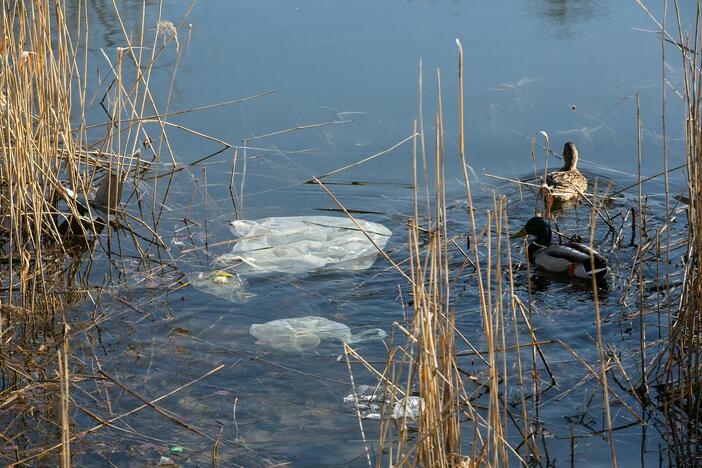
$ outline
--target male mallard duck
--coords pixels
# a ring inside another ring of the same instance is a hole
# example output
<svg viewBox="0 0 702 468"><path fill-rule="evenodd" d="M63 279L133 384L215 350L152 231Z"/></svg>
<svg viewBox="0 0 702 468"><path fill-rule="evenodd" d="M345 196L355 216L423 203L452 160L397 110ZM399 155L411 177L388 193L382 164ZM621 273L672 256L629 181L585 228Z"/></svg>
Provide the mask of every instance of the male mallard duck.
<svg viewBox="0 0 702 468"><path fill-rule="evenodd" d="M551 172L547 177L546 184L549 188L555 202L566 202L575 199L587 190L587 180L577 168L578 150L573 142L568 142L564 144L563 154L564 166L558 171Z"/></svg>
<svg viewBox="0 0 702 468"><path fill-rule="evenodd" d="M588 246L580 243L572 242L562 245L551 245L552 232L550 226L542 217L532 217L520 231L510 237L514 238L528 236L535 236L535 240L528 245L528 254L530 262L548 271L586 279L591 278L592 274L598 277L604 275L607 271L606 260L602 255ZM591 262L591 255L594 255L594 271Z"/></svg>

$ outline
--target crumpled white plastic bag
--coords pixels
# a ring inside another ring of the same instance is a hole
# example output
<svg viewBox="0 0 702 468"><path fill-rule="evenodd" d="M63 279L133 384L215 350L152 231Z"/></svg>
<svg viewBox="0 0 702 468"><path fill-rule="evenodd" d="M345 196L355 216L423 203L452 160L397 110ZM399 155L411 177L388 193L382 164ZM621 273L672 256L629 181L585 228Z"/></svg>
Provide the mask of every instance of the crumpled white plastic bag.
<svg viewBox="0 0 702 468"><path fill-rule="evenodd" d="M218 262L229 265L239 261L244 262L236 271L249 273L262 272L275 272L298 273L320 270L338 270L355 271L371 268L379 251L351 219L342 217L316 216L296 216L294 217L274 217L255 220L238 220L231 223L230 230L241 239L235 244L232 252L218 257ZM357 220L358 224L362 227L380 249L384 248L392 232L383 225L363 220Z"/></svg>
<svg viewBox="0 0 702 468"><path fill-rule="evenodd" d="M322 339L335 339L349 344L376 339L386 338L387 334L382 330L377 328L366 330L353 336L349 327L343 324L320 317L311 316L275 320L262 324L252 324L250 328L250 334L256 338L258 344L265 344L277 349L289 351L303 351L316 348L320 343Z"/></svg>

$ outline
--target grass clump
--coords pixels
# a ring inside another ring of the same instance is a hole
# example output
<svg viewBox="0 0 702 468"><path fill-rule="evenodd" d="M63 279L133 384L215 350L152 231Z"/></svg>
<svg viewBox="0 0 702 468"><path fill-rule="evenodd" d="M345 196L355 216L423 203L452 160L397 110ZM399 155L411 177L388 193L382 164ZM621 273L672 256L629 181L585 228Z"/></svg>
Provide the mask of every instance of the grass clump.
<svg viewBox="0 0 702 468"><path fill-rule="evenodd" d="M77 378L70 373L72 357L69 344L76 325L66 315L66 306L101 295L101 289L89 286L91 262L97 255L115 265L119 262L114 252L127 253L139 259L142 265L150 265L150 258L159 256L163 246L156 232L156 177L150 187L154 202L151 206L139 206L141 216L132 216L119 206L127 180L137 187L158 157L157 147L143 142L167 140L164 125L157 126L158 136L149 139L146 127L162 121L148 86L154 62L171 41L177 43L177 28L171 23L156 29L150 54L144 53L147 27L143 21L135 44L125 31L125 46L114 49L115 61L107 59L109 74L103 84L102 110L108 122L90 125L87 116L95 116L88 103L88 3L82 2L72 5L64 0L21 2L3 0L0 22L0 229L0 376L0 428L7 450L1 451L0 460L7 463L24 463L60 452L56 462L68 467L71 463L73 397L70 390ZM159 48L159 34L167 39ZM142 146L151 157L141 154Z"/></svg>

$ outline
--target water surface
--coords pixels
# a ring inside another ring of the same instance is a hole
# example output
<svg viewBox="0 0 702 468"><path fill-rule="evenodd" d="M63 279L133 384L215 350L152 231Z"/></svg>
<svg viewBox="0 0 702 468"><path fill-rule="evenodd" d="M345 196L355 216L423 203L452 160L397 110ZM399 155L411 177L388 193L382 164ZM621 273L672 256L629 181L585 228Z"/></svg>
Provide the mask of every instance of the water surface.
<svg viewBox="0 0 702 468"><path fill-rule="evenodd" d="M432 134L437 96L436 68L440 69L447 166L447 199L456 204L450 211L450 233L461 237L468 227L457 147L456 37L462 41L465 57L466 154L472 170L475 214L482 225L495 193L507 195L512 232L534 213L533 194L486 176L518 177L532 174L530 137L543 129L556 153L567 140L579 145L582 169L602 187L610 183L619 190L636 181L636 97L639 93L643 133L642 174L653 175L663 168L661 128L661 46L651 22L634 2L543 0L491 2L433 1L350 2L261 0L245 2L202 2L195 5L179 33L181 59L171 45L158 62L151 86L159 102L165 102L173 72L178 63L170 110L186 109L276 90L274 94L231 106L180 115L170 120L236 145L250 145L238 153L236 188L244 194L236 207L241 218L332 213L338 206L317 186L302 182L388 148L408 137L418 113L418 66L422 59L427 136ZM145 398L156 398L224 363L223 369L164 400L161 405L202 432L220 437L219 460L224 465L254 466L288 462L295 466L364 466L364 446L355 416L341 402L351 389L340 343L324 341L314 352L288 353L257 345L248 332L250 324L288 317L316 315L347 324L355 332L404 320L407 286L382 258L364 272L257 276L247 280L255 297L245 303L231 303L189 287L173 288L181 274L212 269L214 257L228 250L219 242L233 238L225 225L237 215L229 191L233 154L228 151L175 174L159 229L177 268L158 278L145 277L134 262L121 263L122 275L98 305L82 304L75 315L88 319L96 310L105 317L101 326L77 337L84 347L86 368L97 364ZM592 378L564 349L552 346L547 354L560 386L544 393L540 416L551 461L609 465L608 445L601 435L601 409ZM405 219L412 214L411 144L407 143L386 155L327 179L334 194L350 209L368 212L360 217L385 224L395 232L386 250L397 263L406 257ZM156 461L172 445L186 448L177 461L187 466L209 465L213 441L147 409L129 418L121 429L104 430L76 450L76 461L140 466ZM563 340L591 365L597 364L591 289L536 274L532 299L533 324L540 340ZM631 310L631 300L624 298L634 247L626 246L609 256L614 273L600 298L607 342L616 343L624 363L635 371L638 336L631 322L620 318ZM101 49L111 58L125 43L110 2L93 1L90 6L91 68L107 73ZM457 325L478 350L483 348L474 278L467 274L457 282L455 300ZM619 459L657 463L660 434L651 428L644 439L639 425L616 431ZM175 130L168 135L178 164L188 165L222 146ZM671 167L682 163L681 103L668 88L667 148ZM590 208L583 204L559 217L560 230L587 237ZM114 414L138 406L138 399L114 387L84 390L86 394L109 396ZM121 9L126 29L139 28L140 2L125 2ZM180 1L163 4L162 17L178 24L189 3ZM366 359L383 362L386 350L381 341L357 346ZM610 205L611 215L635 207L634 188ZM681 86L674 48L667 48L671 65L664 70L673 88ZM527 271L519 270L515 279L520 296L527 302ZM614 426L627 426L634 418L616 407ZM356 384L375 382L359 365L353 369ZM651 196L651 219L662 216L662 200ZM254 137L310 124L326 124L270 137ZM378 424L365 424L365 435L373 448ZM465 371L480 373L479 361L465 358ZM146 2L148 19L156 19L158 2ZM662 193L660 180L645 186L652 195ZM606 228L598 226L597 239L605 247ZM570 452L570 430L576 435L575 452ZM521 245L515 242L515 255L521 262ZM543 168L543 152L539 148L537 165ZM457 265L461 260L458 250L450 253ZM133 202L126 208L138 216Z"/></svg>

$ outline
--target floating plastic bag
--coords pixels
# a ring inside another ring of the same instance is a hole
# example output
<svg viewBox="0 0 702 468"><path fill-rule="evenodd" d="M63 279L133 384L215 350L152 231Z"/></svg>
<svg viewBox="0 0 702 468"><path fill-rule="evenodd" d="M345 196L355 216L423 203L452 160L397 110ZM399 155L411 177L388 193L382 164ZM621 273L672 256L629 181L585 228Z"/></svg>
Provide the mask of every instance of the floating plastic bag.
<svg viewBox="0 0 702 468"><path fill-rule="evenodd" d="M378 250L350 218L321 216L300 216L298 217L275 217L256 220L240 220L232 222L230 228L241 240L235 244L232 252L219 257L218 261L225 264L232 264L238 261L244 262L238 271L257 272L278 272L299 273L320 270L342 270L353 271L371 268L377 256ZM362 220L357 220L358 224L366 231L380 249L384 248L392 233L383 225Z"/></svg>
<svg viewBox="0 0 702 468"><path fill-rule="evenodd" d="M343 400L346 405L358 408L359 413L363 419L381 419L380 409L384 401L382 390L372 386L360 385L356 389L356 395L352 394L345 396ZM418 396L410 396L397 401L393 404L392 419L401 419L406 416L408 420L415 421L419 415L419 411L424 408L424 402L422 398Z"/></svg>
<svg viewBox="0 0 702 468"><path fill-rule="evenodd" d="M349 344L376 339L386 338L387 334L381 329L370 329L352 336L349 326L320 317L312 316L292 318L274 320L263 324L252 324L250 328L250 334L256 338L258 344L266 344L274 348L290 351L302 351L316 348L320 343L322 339L335 339Z"/></svg>
<svg viewBox="0 0 702 468"><path fill-rule="evenodd" d="M245 283L238 275L225 272L220 270L210 272L200 272L193 275L190 279L190 284L197 289L207 293L230 301L239 303L243 302L256 295L245 291Z"/></svg>
<svg viewBox="0 0 702 468"><path fill-rule="evenodd" d="M356 387L356 395L350 394L344 397L343 402L350 407L357 407L362 419L380 419L380 411L383 400L383 390L372 386L360 385Z"/></svg>
<svg viewBox="0 0 702 468"><path fill-rule="evenodd" d="M402 399L394 404L392 416L395 419L400 419L405 417L409 420L415 421L418 418L420 410L424 410L424 400L418 396L410 396L405 399Z"/></svg>

